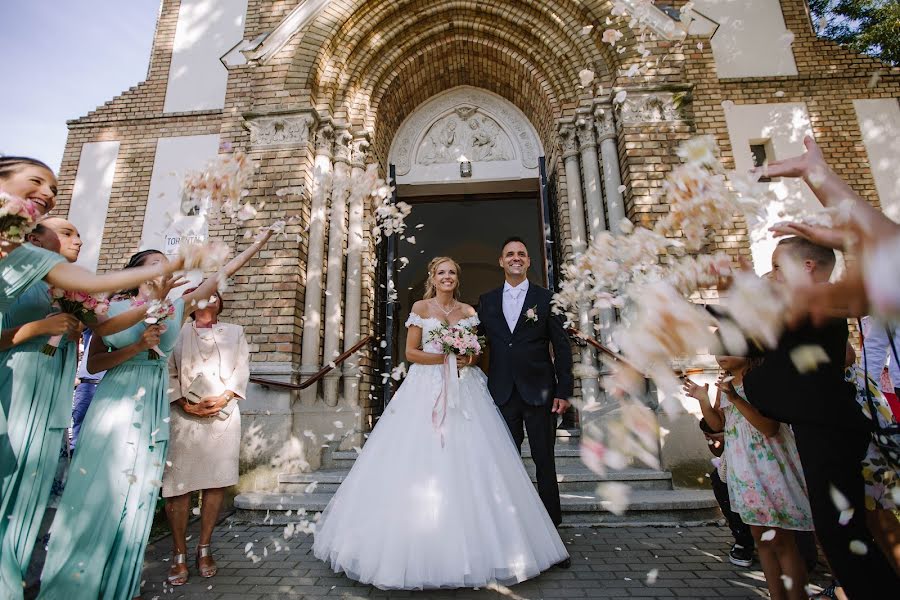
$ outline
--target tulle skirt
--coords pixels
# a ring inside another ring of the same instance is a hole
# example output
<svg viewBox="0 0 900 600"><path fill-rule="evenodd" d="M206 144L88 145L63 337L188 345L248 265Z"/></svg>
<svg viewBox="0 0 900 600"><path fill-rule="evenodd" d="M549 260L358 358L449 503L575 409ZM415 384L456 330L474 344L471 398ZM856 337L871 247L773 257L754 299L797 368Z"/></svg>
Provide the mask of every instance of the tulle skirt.
<svg viewBox="0 0 900 600"><path fill-rule="evenodd" d="M504 421L491 399L484 374L476 367L461 370L457 396L447 408L443 426L436 427L431 413L443 385L443 367L414 365L382 416L349 474L318 521L313 549L315 556L352 579L384 589L473 588L493 582L509 584L529 579L569 556L527 474Z"/></svg>

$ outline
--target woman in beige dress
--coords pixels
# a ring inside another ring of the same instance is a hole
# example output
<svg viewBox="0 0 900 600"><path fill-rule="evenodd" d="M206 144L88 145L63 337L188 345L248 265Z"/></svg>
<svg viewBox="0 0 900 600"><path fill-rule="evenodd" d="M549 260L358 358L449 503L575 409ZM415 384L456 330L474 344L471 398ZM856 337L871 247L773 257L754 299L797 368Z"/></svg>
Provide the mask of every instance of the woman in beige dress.
<svg viewBox="0 0 900 600"><path fill-rule="evenodd" d="M238 483L238 465L241 431L241 424L238 400L245 397L249 376L249 352L242 326L217 321L223 304L218 293L205 307L196 309L191 315L193 320L182 327L177 343L169 359L171 415L169 455L163 478L162 494L166 501L166 511L173 536L173 561L168 576L170 585L183 585L188 579L186 533L192 492L202 490L201 531L197 553L197 568L200 575L206 578L214 576L218 571L210 549L211 537L223 503L225 488Z"/></svg>

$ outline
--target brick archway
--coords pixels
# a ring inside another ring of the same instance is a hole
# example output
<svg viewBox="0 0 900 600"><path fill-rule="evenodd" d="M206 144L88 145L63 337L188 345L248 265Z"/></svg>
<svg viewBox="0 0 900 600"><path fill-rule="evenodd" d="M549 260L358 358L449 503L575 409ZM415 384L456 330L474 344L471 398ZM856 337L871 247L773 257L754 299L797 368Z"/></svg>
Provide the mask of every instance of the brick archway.
<svg viewBox="0 0 900 600"><path fill-rule="evenodd" d="M460 0L429 4L416 0L334 0L309 29L322 39L313 62L308 53L296 53L287 77L301 82L318 109L340 120L372 132L375 152L383 164L391 138L402 121L419 103L453 86L470 85L495 92L519 107L538 128L542 143L548 148L555 146L555 122L592 95L578 86L580 70L591 69L603 85L612 86L621 56L596 36L582 33L584 26L602 27L614 4L607 0L575 3L564 0L488 0L474 4ZM627 35L622 44L636 44L635 36Z"/></svg>

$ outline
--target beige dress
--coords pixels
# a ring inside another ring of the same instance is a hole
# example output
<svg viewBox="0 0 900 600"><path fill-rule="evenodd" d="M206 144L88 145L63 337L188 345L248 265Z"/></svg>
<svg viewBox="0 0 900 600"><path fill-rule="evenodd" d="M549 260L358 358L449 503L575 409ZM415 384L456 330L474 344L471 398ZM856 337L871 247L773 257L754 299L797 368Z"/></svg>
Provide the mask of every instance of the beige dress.
<svg viewBox="0 0 900 600"><path fill-rule="evenodd" d="M241 421L237 397L232 403L232 413L226 418L215 417L203 418L189 415L176 405L171 405L169 452L163 478L162 496L168 498L198 490L226 487L237 484L241 429ZM195 328L192 322L183 326L176 345L169 358L170 403L184 396L194 379L202 372L218 387L217 395L231 389L240 398L245 398L249 376L249 352L242 326L220 322L209 328Z"/></svg>

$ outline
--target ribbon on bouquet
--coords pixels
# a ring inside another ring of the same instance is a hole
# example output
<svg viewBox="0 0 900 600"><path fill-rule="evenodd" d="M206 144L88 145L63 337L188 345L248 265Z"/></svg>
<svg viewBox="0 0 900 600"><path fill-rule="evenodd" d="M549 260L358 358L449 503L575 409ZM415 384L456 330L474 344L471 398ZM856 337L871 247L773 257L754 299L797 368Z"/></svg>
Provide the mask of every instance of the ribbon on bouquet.
<svg viewBox="0 0 900 600"><path fill-rule="evenodd" d="M440 436L441 446L443 449L445 443L444 434L444 423L446 419L448 408L457 408L458 389L459 377L455 354L445 354L442 370L442 388L435 401L432 411L432 422L433 426Z"/></svg>

